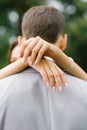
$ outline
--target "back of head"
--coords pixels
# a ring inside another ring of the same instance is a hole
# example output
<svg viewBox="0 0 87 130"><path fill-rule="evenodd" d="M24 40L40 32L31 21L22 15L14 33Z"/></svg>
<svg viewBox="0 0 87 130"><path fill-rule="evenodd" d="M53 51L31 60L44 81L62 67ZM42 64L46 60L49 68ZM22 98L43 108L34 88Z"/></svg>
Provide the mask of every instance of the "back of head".
<svg viewBox="0 0 87 130"><path fill-rule="evenodd" d="M36 6L31 8L26 12L25 13L23 17L22 26L22 33L26 40L27 39L31 37L34 37L39 36L45 40L52 43L55 43L58 38L59 35L62 34L63 34L64 28L64 18L62 14L61 15L60 11L53 7L43 6Z"/></svg>

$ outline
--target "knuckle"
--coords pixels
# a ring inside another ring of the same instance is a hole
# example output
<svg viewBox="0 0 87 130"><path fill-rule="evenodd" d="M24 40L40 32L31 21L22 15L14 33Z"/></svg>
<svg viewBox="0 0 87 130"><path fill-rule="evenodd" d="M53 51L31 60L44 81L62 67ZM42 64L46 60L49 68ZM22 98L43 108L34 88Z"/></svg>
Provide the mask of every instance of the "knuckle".
<svg viewBox="0 0 87 130"><path fill-rule="evenodd" d="M39 54L42 55L43 53L42 49L41 51L40 49Z"/></svg>
<svg viewBox="0 0 87 130"><path fill-rule="evenodd" d="M50 78L53 78L53 74L51 72L49 75Z"/></svg>
<svg viewBox="0 0 87 130"><path fill-rule="evenodd" d="M57 74L56 72L55 77L58 78L59 76L58 72Z"/></svg>
<svg viewBox="0 0 87 130"><path fill-rule="evenodd" d="M64 72L61 72L60 75L63 76L64 76Z"/></svg>
<svg viewBox="0 0 87 130"><path fill-rule="evenodd" d="M34 40L34 37L31 37L31 40Z"/></svg>
<svg viewBox="0 0 87 130"><path fill-rule="evenodd" d="M29 46L25 49L25 53L26 52L30 51L30 47Z"/></svg>
<svg viewBox="0 0 87 130"><path fill-rule="evenodd" d="M46 77L46 73L43 72L43 77Z"/></svg>
<svg viewBox="0 0 87 130"><path fill-rule="evenodd" d="M30 50L31 49L29 45L28 47L27 45L26 50Z"/></svg>
<svg viewBox="0 0 87 130"><path fill-rule="evenodd" d="M26 41L25 42L24 41L22 45L24 46L27 46L28 44L28 42Z"/></svg>
<svg viewBox="0 0 87 130"><path fill-rule="evenodd" d="M33 48L32 53L36 53L37 51L38 50L34 49Z"/></svg>
<svg viewBox="0 0 87 130"><path fill-rule="evenodd" d="M21 46L21 48L25 48L25 44L24 42Z"/></svg>
<svg viewBox="0 0 87 130"><path fill-rule="evenodd" d="M29 41L30 42L36 38L32 37L28 40L27 41L29 45Z"/></svg>
<svg viewBox="0 0 87 130"><path fill-rule="evenodd" d="M35 39L40 40L40 37L38 36L35 37L37 38Z"/></svg>

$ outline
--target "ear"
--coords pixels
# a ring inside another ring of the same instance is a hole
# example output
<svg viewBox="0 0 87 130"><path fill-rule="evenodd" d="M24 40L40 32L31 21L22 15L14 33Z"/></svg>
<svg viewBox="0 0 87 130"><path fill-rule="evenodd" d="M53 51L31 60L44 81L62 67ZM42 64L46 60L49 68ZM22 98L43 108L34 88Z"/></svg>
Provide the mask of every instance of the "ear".
<svg viewBox="0 0 87 130"><path fill-rule="evenodd" d="M64 34L63 37L63 45L62 50L65 50L67 46L67 34Z"/></svg>
<svg viewBox="0 0 87 130"><path fill-rule="evenodd" d="M65 34L61 36L60 41L60 48L63 52L66 48L67 44L67 34Z"/></svg>
<svg viewBox="0 0 87 130"><path fill-rule="evenodd" d="M26 39L22 36L18 36L18 45L20 46L25 40Z"/></svg>

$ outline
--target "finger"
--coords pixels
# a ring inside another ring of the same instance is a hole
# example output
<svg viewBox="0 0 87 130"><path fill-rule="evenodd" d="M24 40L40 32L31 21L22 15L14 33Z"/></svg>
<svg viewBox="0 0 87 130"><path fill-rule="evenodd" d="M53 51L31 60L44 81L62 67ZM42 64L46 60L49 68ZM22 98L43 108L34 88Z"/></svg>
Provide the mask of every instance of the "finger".
<svg viewBox="0 0 87 130"><path fill-rule="evenodd" d="M51 68L48 68L48 65L45 69L46 72L48 77L49 82L51 87L54 88L55 84L53 72L49 69Z"/></svg>
<svg viewBox="0 0 87 130"><path fill-rule="evenodd" d="M32 52L32 50L37 44L37 41L34 39L36 38L32 39L28 45L26 47L24 51L23 58L26 62L26 60L31 54Z"/></svg>
<svg viewBox="0 0 87 130"><path fill-rule="evenodd" d="M35 63L37 64L41 59L48 48L49 47L45 44L43 45L42 46L39 52L38 51L38 55L37 55Z"/></svg>
<svg viewBox="0 0 87 130"><path fill-rule="evenodd" d="M55 83L59 90L61 90L62 89L60 76L58 71L55 67L53 62L53 66L51 63L52 67L50 68L54 76Z"/></svg>
<svg viewBox="0 0 87 130"><path fill-rule="evenodd" d="M29 43L26 42L22 43L22 44L20 48L19 55L18 53L18 58L22 57L23 55L24 50L25 48L28 44Z"/></svg>
<svg viewBox="0 0 87 130"><path fill-rule="evenodd" d="M29 38L31 39L27 40L21 44L20 50L19 53L19 57L22 57L24 53L24 51L26 47L31 41L32 40L35 38Z"/></svg>
<svg viewBox="0 0 87 130"><path fill-rule="evenodd" d="M33 68L35 68L41 75L45 84L48 85L49 80L48 80L48 77L46 72L44 68L44 64L43 64L43 67L42 64L41 65L39 64L39 66L38 65L32 65ZM29 57L28 60L29 60ZM43 63L43 62L42 63Z"/></svg>
<svg viewBox="0 0 87 130"><path fill-rule="evenodd" d="M39 71L42 77L45 84L48 85L48 81L49 82L47 74L43 68L41 71Z"/></svg>
<svg viewBox="0 0 87 130"><path fill-rule="evenodd" d="M34 63L38 54L38 53L40 50L42 46L42 41L40 40L37 44L32 50L31 57L31 62Z"/></svg>
<svg viewBox="0 0 87 130"><path fill-rule="evenodd" d="M68 84L64 73L59 67L55 66L55 67L59 73L59 74L61 81L64 85L65 86L69 85Z"/></svg>

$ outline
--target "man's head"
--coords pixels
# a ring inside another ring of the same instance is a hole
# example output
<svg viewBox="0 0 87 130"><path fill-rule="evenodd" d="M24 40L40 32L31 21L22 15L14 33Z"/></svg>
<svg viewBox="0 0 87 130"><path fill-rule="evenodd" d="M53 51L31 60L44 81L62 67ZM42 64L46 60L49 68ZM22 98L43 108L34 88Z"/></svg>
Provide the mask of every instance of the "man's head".
<svg viewBox="0 0 87 130"><path fill-rule="evenodd" d="M45 6L36 6L34 7L33 7L26 11L24 14L22 22L22 34L24 38L24 40L31 38L29 37L34 37L39 36L48 42L49 42L56 45L62 50L66 49L67 37L64 33L64 26L65 24L64 17L59 10L53 7ZM23 42L23 39L22 40Z"/></svg>
<svg viewBox="0 0 87 130"><path fill-rule="evenodd" d="M45 40L51 43L56 43L57 40L59 36L64 34L64 24L65 24L63 15L60 12L60 11L53 7L43 6L36 6L31 8L27 11L26 11L23 17L22 24L22 33L26 40L27 39L31 37L34 37L39 36Z"/></svg>

